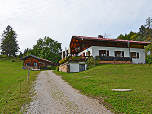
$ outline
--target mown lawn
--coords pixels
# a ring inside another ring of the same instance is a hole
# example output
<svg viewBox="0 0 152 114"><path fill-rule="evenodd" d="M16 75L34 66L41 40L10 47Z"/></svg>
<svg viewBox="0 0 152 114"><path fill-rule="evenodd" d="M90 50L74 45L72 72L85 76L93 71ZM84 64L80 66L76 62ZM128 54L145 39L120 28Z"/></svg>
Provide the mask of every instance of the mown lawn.
<svg viewBox="0 0 152 114"><path fill-rule="evenodd" d="M28 104L31 99L32 94L33 96L33 91L31 91L32 84L34 80L35 80L37 76L36 75L40 72L34 72L30 71L30 80L28 85L27 83L27 79L28 71L23 69L22 68L23 62L20 60L15 59L14 58L15 62L11 62L11 60L8 60L0 59L0 113L20 113L20 110L23 105Z"/></svg>
<svg viewBox="0 0 152 114"><path fill-rule="evenodd" d="M136 64L132 64L114 65L109 64L105 65L97 66L89 70L78 73L65 73L57 71L53 71L58 75L62 75L62 78L75 88L81 91L81 93L92 97L97 99L102 103L112 110L113 112L118 113L128 113L132 114L137 113L135 114L142 113L147 113L151 114L152 112L152 64L150 67L146 64L142 64L138 65ZM110 89L131 89L134 91L126 92L119 92L113 91Z"/></svg>

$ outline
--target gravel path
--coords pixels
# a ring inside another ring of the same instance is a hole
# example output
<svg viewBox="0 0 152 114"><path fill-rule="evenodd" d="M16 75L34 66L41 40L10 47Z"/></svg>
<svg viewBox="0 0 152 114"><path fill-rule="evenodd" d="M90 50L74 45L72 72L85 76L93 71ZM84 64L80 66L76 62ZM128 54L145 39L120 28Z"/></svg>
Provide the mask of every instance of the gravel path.
<svg viewBox="0 0 152 114"><path fill-rule="evenodd" d="M99 104L97 100L93 99L91 99L88 97L84 95L80 94L78 90L72 88L68 83L61 79L61 76L58 76L53 73L51 72L53 71L42 71L38 76L36 82L35 91L37 95L35 96L34 101L30 103L30 106L26 113L29 114L110 114L112 113L103 106L104 105Z"/></svg>

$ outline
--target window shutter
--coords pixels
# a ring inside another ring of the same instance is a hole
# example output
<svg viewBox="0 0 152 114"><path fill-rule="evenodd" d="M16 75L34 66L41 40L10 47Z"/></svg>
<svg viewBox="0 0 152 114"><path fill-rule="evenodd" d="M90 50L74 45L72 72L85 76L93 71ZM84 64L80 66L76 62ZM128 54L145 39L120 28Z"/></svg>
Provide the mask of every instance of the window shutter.
<svg viewBox="0 0 152 114"><path fill-rule="evenodd" d="M83 52L83 56L85 56L85 52Z"/></svg>
<svg viewBox="0 0 152 114"><path fill-rule="evenodd" d="M90 51L88 51L88 56L90 56Z"/></svg>
<svg viewBox="0 0 152 114"><path fill-rule="evenodd" d="M137 53L137 58L139 58L139 53Z"/></svg>
<svg viewBox="0 0 152 114"><path fill-rule="evenodd" d="M122 51L122 55L124 58L124 51Z"/></svg>
<svg viewBox="0 0 152 114"><path fill-rule="evenodd" d="M130 52L131 57L132 59L132 52Z"/></svg>
<svg viewBox="0 0 152 114"><path fill-rule="evenodd" d="M101 50L99 50L99 56L101 56Z"/></svg>
<svg viewBox="0 0 152 114"><path fill-rule="evenodd" d="M117 57L117 52L115 50L115 57Z"/></svg>
<svg viewBox="0 0 152 114"><path fill-rule="evenodd" d="M107 56L109 56L109 50L107 50Z"/></svg>

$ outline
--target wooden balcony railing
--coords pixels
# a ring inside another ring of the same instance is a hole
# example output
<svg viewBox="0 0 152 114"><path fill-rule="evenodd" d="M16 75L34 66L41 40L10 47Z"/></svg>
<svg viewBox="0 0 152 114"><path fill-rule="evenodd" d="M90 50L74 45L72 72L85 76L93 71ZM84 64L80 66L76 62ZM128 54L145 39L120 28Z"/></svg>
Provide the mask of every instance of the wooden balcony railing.
<svg viewBox="0 0 152 114"><path fill-rule="evenodd" d="M132 61L132 58L128 57L120 57L106 56L96 56L95 59L98 59L99 57L99 60L104 61Z"/></svg>

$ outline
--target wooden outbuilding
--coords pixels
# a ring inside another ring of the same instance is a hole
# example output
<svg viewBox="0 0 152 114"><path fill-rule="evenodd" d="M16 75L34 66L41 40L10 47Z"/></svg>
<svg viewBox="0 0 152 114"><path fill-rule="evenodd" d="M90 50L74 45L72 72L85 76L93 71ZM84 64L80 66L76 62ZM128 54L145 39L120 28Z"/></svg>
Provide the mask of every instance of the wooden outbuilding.
<svg viewBox="0 0 152 114"><path fill-rule="evenodd" d="M31 69L36 69L47 68L48 65L52 65L53 63L51 61L41 58L39 58L33 55L29 55L22 58L23 62L24 60L23 65L23 69L28 69L28 67L33 68Z"/></svg>

